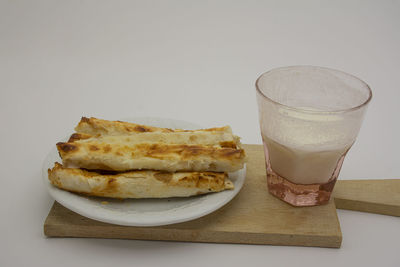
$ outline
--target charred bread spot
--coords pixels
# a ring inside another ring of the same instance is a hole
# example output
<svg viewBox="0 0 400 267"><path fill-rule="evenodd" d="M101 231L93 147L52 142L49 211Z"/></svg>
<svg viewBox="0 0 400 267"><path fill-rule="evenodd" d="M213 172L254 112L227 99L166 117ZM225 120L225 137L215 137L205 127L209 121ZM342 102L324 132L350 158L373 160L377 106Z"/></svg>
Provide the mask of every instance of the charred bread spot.
<svg viewBox="0 0 400 267"><path fill-rule="evenodd" d="M148 132L151 130L143 126L139 125L134 128L137 132Z"/></svg>
<svg viewBox="0 0 400 267"><path fill-rule="evenodd" d="M78 150L78 147L76 145L68 143L60 142L56 144L58 149L59 148L62 151L67 153L68 152L74 152Z"/></svg>
<svg viewBox="0 0 400 267"><path fill-rule="evenodd" d="M190 157L198 155L203 153L204 150L205 149L200 146L192 145L190 146L186 145L182 145L182 154L183 158L190 158Z"/></svg>
<svg viewBox="0 0 400 267"><path fill-rule="evenodd" d="M90 151L96 151L101 149L95 145L90 145L89 148Z"/></svg>
<svg viewBox="0 0 400 267"><path fill-rule="evenodd" d="M90 119L86 117L81 117L81 121L79 122L85 123L89 123L90 121Z"/></svg>
<svg viewBox="0 0 400 267"><path fill-rule="evenodd" d="M103 151L106 153L110 152L112 149L110 145L108 144L103 147Z"/></svg>
<svg viewBox="0 0 400 267"><path fill-rule="evenodd" d="M110 184L116 181L116 178L111 178L108 180L108 184Z"/></svg>
<svg viewBox="0 0 400 267"><path fill-rule="evenodd" d="M150 144L142 144L138 145L138 150L143 152L146 156L151 157L157 158L158 157L163 158L167 156L168 154L173 153L174 153L173 149L171 149L171 147L167 145Z"/></svg>
<svg viewBox="0 0 400 267"><path fill-rule="evenodd" d="M68 141L68 142L72 142L80 140L88 139L92 137L91 135L87 134L77 133L75 133L71 135Z"/></svg>
<svg viewBox="0 0 400 267"><path fill-rule="evenodd" d="M173 176L172 173L164 172L158 172L154 174L154 178L155 178L160 181L167 184L169 183Z"/></svg>
<svg viewBox="0 0 400 267"><path fill-rule="evenodd" d="M224 142L220 142L219 145L224 148L232 148L236 149L237 147L235 142L233 141L222 141Z"/></svg>
<svg viewBox="0 0 400 267"><path fill-rule="evenodd" d="M77 140L78 140L82 139L80 138L80 134L76 133L75 133L71 135L68 141L69 142L73 142Z"/></svg>
<svg viewBox="0 0 400 267"><path fill-rule="evenodd" d="M182 182L184 184L188 184L192 182L195 182L196 186L198 182L198 176L196 180L193 173L192 176L193 177L189 177L187 176L183 177L180 179L179 180L179 181L182 186Z"/></svg>

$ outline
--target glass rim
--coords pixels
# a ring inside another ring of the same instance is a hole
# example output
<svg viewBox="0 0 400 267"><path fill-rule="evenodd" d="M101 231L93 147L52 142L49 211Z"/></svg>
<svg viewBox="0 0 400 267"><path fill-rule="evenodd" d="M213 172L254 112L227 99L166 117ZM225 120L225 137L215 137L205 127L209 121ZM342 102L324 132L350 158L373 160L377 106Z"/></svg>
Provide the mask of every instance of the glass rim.
<svg viewBox="0 0 400 267"><path fill-rule="evenodd" d="M292 110L299 112L317 114L332 114L345 113L357 110L365 106L369 103L372 98L372 91L370 87L367 83L355 76L346 72L330 68L310 65L295 65L291 66L287 66L275 68L261 74L257 79L255 83L256 90L263 98L272 103L287 109ZM265 95L261 90L258 83L261 78L266 75L273 71L274 71L286 68L300 68L303 67L309 67L341 73L350 77L360 82L364 85L368 92L368 98L360 104L354 107L349 108L345 109L331 110L309 110L295 107L283 104Z"/></svg>

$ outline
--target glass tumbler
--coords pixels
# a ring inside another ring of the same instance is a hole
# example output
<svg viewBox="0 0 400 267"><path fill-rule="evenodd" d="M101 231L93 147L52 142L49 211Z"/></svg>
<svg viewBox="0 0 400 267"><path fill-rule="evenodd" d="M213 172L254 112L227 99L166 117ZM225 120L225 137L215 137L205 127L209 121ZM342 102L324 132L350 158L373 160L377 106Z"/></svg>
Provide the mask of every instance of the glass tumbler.
<svg viewBox="0 0 400 267"><path fill-rule="evenodd" d="M256 82L256 88L261 132L264 146L267 174L267 182L269 192L280 199L294 206L312 206L326 204L329 200L346 154L349 150L357 137L368 104L372 96L371 90L367 84L354 76L340 71L327 68L311 66L292 66L274 69L261 75Z"/></svg>

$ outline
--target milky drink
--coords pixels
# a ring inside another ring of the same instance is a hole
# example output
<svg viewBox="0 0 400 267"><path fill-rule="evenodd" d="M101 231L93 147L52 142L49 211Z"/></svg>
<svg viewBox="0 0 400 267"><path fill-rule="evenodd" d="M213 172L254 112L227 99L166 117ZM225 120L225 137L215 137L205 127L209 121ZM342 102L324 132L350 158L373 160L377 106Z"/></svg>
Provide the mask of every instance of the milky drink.
<svg viewBox="0 0 400 267"><path fill-rule="evenodd" d="M276 174L296 184L319 184L326 183L332 176L341 157L347 152L351 145L327 148L316 146L312 147L312 146L291 145L291 146L281 144L265 136L263 138L266 147L267 146L271 167Z"/></svg>
<svg viewBox="0 0 400 267"><path fill-rule="evenodd" d="M278 112L265 123L261 123L264 144L266 145L272 170L281 177L297 184L322 184L327 182L332 176L340 159L350 148L354 141L360 125L355 120L349 119L345 121L338 115L316 113L309 109L311 111L301 113L288 110L278 109Z"/></svg>

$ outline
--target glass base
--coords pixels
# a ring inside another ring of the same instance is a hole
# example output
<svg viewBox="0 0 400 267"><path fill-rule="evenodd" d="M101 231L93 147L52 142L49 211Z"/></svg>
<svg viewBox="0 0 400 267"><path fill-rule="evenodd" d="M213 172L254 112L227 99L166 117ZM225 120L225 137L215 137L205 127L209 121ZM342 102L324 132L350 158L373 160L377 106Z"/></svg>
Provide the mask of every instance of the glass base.
<svg viewBox="0 0 400 267"><path fill-rule="evenodd" d="M313 206L326 204L328 203L333 189L337 179L332 179L324 184L312 184L308 185L300 184L295 184L280 176L271 170L267 170L267 179L269 192L273 195L291 205L296 206Z"/></svg>
<svg viewBox="0 0 400 267"><path fill-rule="evenodd" d="M346 154L349 148L345 152L339 159L333 172L330 179L325 184L297 184L290 181L274 172L272 168L266 143L264 141L264 147L266 167L267 177L268 189L271 194L293 206L312 206L323 205L328 203L335 184L338 177Z"/></svg>

